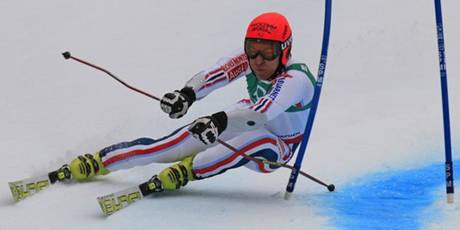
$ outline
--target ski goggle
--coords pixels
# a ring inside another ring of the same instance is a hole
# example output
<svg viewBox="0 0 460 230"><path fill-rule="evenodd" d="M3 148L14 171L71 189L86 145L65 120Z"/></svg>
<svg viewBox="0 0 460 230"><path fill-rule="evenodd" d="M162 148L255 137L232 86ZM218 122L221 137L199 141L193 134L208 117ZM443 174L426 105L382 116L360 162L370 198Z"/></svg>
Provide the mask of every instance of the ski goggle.
<svg viewBox="0 0 460 230"><path fill-rule="evenodd" d="M264 60L270 61L274 60L281 55L281 45L279 42L257 39L246 39L245 42L245 52L248 57L248 58L253 59L257 58L258 55L261 55Z"/></svg>

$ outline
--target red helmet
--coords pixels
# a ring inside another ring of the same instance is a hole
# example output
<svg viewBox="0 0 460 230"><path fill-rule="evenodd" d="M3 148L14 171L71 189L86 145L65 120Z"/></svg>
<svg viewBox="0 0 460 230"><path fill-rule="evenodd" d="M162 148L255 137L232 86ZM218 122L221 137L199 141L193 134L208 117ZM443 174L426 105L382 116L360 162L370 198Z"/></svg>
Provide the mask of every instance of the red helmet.
<svg viewBox="0 0 460 230"><path fill-rule="evenodd" d="M248 39L259 39L280 42L281 54L281 64L285 66L290 58L290 53L292 45L292 31L288 21L284 16L278 13L274 12L268 12L260 15L253 19L248 26L245 38Z"/></svg>

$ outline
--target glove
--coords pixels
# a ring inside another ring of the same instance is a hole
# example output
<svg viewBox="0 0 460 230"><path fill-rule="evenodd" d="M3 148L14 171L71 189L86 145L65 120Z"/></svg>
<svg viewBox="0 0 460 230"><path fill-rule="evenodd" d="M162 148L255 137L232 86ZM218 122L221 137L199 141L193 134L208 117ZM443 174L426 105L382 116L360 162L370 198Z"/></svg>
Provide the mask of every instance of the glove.
<svg viewBox="0 0 460 230"><path fill-rule="evenodd" d="M168 113L170 118L176 119L181 117L186 114L188 109L196 99L195 93L191 87L185 87L179 91L177 90L173 92L166 93L160 101L160 105L162 110L166 113Z"/></svg>
<svg viewBox="0 0 460 230"><path fill-rule="evenodd" d="M225 112L219 112L209 116L199 118L192 123L189 127L189 131L194 135L192 136L207 145L215 143L217 141L217 137L226 129L227 125L227 116Z"/></svg>

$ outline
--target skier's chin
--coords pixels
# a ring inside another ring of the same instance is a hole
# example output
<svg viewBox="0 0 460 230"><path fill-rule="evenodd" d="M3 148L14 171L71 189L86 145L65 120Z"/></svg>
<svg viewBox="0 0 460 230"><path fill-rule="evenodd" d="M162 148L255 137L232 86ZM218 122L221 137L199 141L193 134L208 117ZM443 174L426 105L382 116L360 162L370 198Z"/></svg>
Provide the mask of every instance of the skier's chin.
<svg viewBox="0 0 460 230"><path fill-rule="evenodd" d="M259 80L266 80L273 74L271 74L267 71L254 70L254 73Z"/></svg>

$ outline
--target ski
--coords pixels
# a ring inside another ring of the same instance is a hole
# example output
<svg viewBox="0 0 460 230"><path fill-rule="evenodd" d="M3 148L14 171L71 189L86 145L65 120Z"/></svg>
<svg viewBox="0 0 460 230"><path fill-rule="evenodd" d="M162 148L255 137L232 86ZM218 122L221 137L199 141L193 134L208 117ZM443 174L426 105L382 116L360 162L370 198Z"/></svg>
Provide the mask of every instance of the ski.
<svg viewBox="0 0 460 230"><path fill-rule="evenodd" d="M17 181L12 182L8 182L14 201L18 202L50 186L51 182L47 174L45 175L38 176L36 177L32 177L25 179Z"/></svg>
<svg viewBox="0 0 460 230"><path fill-rule="evenodd" d="M43 175L28 178L12 182L8 182L8 184L12 194L12 196L15 202L18 202L37 193L53 184L57 181L61 181L66 179L70 179L70 171L66 164L59 169Z"/></svg>
<svg viewBox="0 0 460 230"><path fill-rule="evenodd" d="M144 198L141 191L138 186L134 186L115 193L110 194L99 197L97 199L103 213L108 216L135 202Z"/></svg>
<svg viewBox="0 0 460 230"><path fill-rule="evenodd" d="M152 194L152 193L163 192L163 188L162 187L161 182L156 175L149 180L143 183L117 192L102 196L96 198L100 206L103 213L108 216L120 210L137 201L142 199L146 196Z"/></svg>

